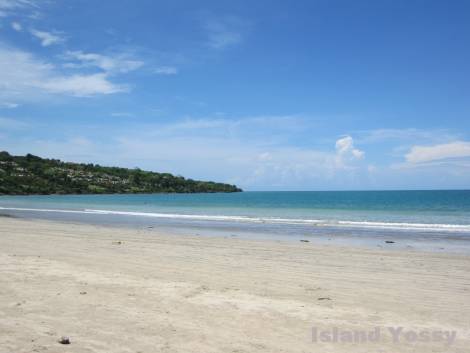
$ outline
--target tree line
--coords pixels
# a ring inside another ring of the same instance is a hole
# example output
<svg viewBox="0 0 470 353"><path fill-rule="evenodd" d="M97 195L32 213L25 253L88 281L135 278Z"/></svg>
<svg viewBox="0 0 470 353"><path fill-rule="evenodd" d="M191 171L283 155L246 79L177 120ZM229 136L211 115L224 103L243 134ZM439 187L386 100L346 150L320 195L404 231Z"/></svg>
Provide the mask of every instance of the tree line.
<svg viewBox="0 0 470 353"><path fill-rule="evenodd" d="M123 193L203 193L226 192L239 192L243 190L234 185L209 181L202 181L187 179L181 176L176 176L169 173L160 173L141 170L137 168L133 169L114 167L106 167L94 164L64 162L56 159L46 159L30 154L23 156L13 156L4 150L0 155L0 194L20 195L37 194L100 194Z"/></svg>

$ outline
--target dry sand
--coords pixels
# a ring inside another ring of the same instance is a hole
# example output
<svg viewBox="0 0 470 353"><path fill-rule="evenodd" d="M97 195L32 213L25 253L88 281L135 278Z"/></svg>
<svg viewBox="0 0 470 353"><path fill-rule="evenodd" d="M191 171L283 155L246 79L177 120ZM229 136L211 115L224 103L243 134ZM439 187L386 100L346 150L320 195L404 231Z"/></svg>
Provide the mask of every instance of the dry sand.
<svg viewBox="0 0 470 353"><path fill-rule="evenodd" d="M232 238L170 236L159 234L154 230L134 230L5 218L0 216L0 352L143 352L239 352L470 352L470 257L461 255L320 246L309 243L243 240ZM312 342L312 327L322 330L370 330L380 327L380 342L346 343L326 343ZM442 341L408 343L402 335L399 343L394 343L387 327L400 327L412 332L445 330L456 331L455 343L449 345ZM70 337L71 345L61 345L57 341L63 335Z"/></svg>

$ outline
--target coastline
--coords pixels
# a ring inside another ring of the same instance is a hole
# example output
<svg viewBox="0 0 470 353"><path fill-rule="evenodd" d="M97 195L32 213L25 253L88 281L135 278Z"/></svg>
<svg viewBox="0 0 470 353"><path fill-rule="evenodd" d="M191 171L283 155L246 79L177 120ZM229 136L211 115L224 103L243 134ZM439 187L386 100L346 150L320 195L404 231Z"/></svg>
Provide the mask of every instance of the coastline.
<svg viewBox="0 0 470 353"><path fill-rule="evenodd" d="M2 351L27 352L35 351L63 352L65 348L56 342L63 335L70 337L72 352L143 352L152 351L175 352L302 352L308 351L353 352L427 352L431 351L462 352L470 345L468 332L470 312L470 256L446 253L398 251L271 240L253 240L225 237L169 235L155 229L136 229L0 217L0 286L2 293L0 300L0 347ZM377 327L384 327L381 342L353 343L312 342L312 327L321 330L371 330ZM443 341L393 343L385 328L401 326L408 330L447 330L456 332L456 338L450 347Z"/></svg>
<svg viewBox="0 0 470 353"><path fill-rule="evenodd" d="M185 213L181 212L177 213L138 211L118 210L99 209L74 204L63 208L53 207L37 208L24 207L17 208L0 205L0 216L12 216L20 219L41 220L77 224L103 226L136 230L158 229L166 235L187 236L234 237L241 239L297 242L306 240L317 245L328 245L377 249L383 248L400 251L429 251L441 253L452 253L470 255L470 225L443 224L391 223L360 221L356 222L344 221L332 221L312 219L300 219L256 216L215 214L210 211L206 213Z"/></svg>

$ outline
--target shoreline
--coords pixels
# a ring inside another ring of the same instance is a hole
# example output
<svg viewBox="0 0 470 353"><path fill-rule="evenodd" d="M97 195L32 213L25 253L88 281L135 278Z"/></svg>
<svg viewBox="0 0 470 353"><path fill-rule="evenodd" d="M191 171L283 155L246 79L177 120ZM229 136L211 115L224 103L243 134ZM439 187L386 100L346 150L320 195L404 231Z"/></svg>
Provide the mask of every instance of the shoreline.
<svg viewBox="0 0 470 353"><path fill-rule="evenodd" d="M248 240L283 241L297 242L302 241L312 242L317 245L327 245L376 249L384 248L401 251L449 253L470 255L470 234L466 231L462 232L451 227L447 230L420 230L416 228L398 228L352 227L333 225L321 225L307 221L303 223L294 223L270 222L269 218L263 219L251 218L244 216L223 216L153 213L88 209L47 209L0 207L0 215L10 216L27 220L39 220L87 225L98 225L117 228L123 227L131 230L154 229L159 229L166 234L171 234L177 236L235 237Z"/></svg>
<svg viewBox="0 0 470 353"><path fill-rule="evenodd" d="M70 336L72 352L294 352L317 351L342 352L428 352L432 350L463 353L470 344L468 332L470 312L470 257L458 254L395 251L269 240L250 240L227 237L183 236L167 235L155 229L112 228L103 226L8 218L2 217L0 221L0 313L0 350L19 352L43 351L63 352L65 348L56 342L62 336ZM340 342L312 342L312 330L331 332L336 328L343 331L369 330L382 326L384 335L379 342L348 343ZM450 347L443 341L394 343L385 327L403 327L409 331L456 331L455 341Z"/></svg>

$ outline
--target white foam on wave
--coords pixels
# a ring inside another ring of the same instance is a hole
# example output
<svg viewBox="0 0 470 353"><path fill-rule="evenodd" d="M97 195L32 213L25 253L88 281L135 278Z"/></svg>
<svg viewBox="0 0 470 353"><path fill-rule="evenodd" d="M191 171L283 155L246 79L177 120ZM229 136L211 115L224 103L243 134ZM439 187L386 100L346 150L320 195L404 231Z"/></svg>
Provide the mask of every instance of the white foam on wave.
<svg viewBox="0 0 470 353"><path fill-rule="evenodd" d="M0 207L0 210L22 211L40 212L44 212L65 213L81 213L79 214L88 213L95 213L93 212L89 212L86 210L75 210L55 209L47 209L29 208L25 208L5 207Z"/></svg>
<svg viewBox="0 0 470 353"><path fill-rule="evenodd" d="M159 218L170 218L181 219L202 220L227 221L257 222L258 223L264 223L268 222L273 223L295 223L316 224L324 222L326 221L322 220L295 219L281 218L258 217L246 216L239 216L217 215L182 214L157 213L141 212L119 211L109 210L105 210L85 209L86 212L101 214L127 215L134 216L141 216Z"/></svg>
<svg viewBox="0 0 470 353"><path fill-rule="evenodd" d="M70 213L80 214L113 215L131 216L157 218L209 221L245 222L254 223L274 223L283 224L321 226L326 227L363 228L379 229L402 230L431 231L462 232L470 232L470 225L454 224L408 223L410 222L385 222L363 221L328 220L263 217L238 216L218 215L184 214L159 213L124 211L92 209L77 210L55 209L22 208L4 207L0 207L1 210L37 212Z"/></svg>
<svg viewBox="0 0 470 353"><path fill-rule="evenodd" d="M410 230L414 229L418 230L455 231L470 231L470 225L452 224L439 224L423 223L391 222L382 222L360 221L338 221L338 224L345 226L353 226L369 228L403 229Z"/></svg>

